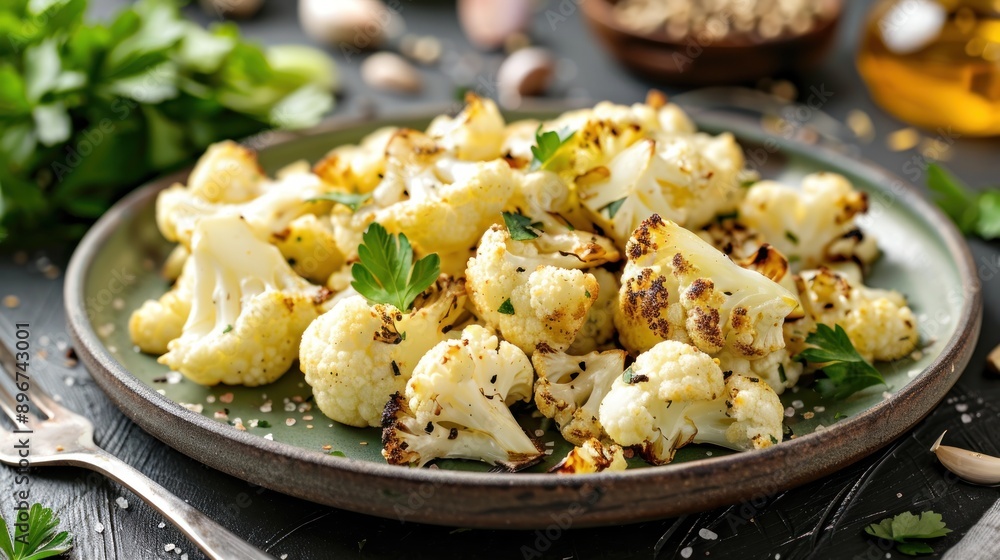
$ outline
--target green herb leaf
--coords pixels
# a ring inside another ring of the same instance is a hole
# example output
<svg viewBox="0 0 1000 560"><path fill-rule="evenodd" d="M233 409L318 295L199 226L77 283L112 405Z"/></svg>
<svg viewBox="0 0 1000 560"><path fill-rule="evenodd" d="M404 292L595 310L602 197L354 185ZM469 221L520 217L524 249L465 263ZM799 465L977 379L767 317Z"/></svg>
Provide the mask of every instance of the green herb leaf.
<svg viewBox="0 0 1000 560"><path fill-rule="evenodd" d="M614 201L602 208L602 210L606 209L608 213L610 219L613 219L621 207L627 199L625 196L624 198Z"/></svg>
<svg viewBox="0 0 1000 560"><path fill-rule="evenodd" d="M60 521L54 514L52 510L35 503L29 509L27 522L21 527L28 527L26 532L16 525L14 535L10 534L6 520L0 515L0 549L6 556L7 560L39 560L65 553L73 547L73 535L65 531L57 532Z"/></svg>
<svg viewBox="0 0 1000 560"><path fill-rule="evenodd" d="M343 452L338 450L334 450L327 453L332 456L342 457L346 457L346 454Z"/></svg>
<svg viewBox="0 0 1000 560"><path fill-rule="evenodd" d="M257 427L262 428L270 428L271 426L270 422L266 420L259 420L257 424Z"/></svg>
<svg viewBox="0 0 1000 560"><path fill-rule="evenodd" d="M518 213L503 212L503 218L512 240L525 241L539 237L542 223L538 222L532 223L531 219Z"/></svg>
<svg viewBox="0 0 1000 560"><path fill-rule="evenodd" d="M226 334L232 331L233 330L233 326L231 324L227 324L223 331L221 332L224 334Z"/></svg>
<svg viewBox="0 0 1000 560"><path fill-rule="evenodd" d="M629 366L622 374L622 379L624 383L628 384L632 384L633 380L633 366Z"/></svg>
<svg viewBox="0 0 1000 560"><path fill-rule="evenodd" d="M976 233L979 216L979 208L976 195L966 185L943 168L935 164L930 164L927 169L927 184L934 195L934 200L938 205L956 224L964 234Z"/></svg>
<svg viewBox="0 0 1000 560"><path fill-rule="evenodd" d="M814 346L799 353L796 359L804 359L814 364L823 364L821 368L828 378L818 380L817 389L823 396L839 399L844 399L858 391L871 386L886 383L879 371L861 357L840 325L836 325L835 330L824 324L819 324L816 331L807 336L806 342Z"/></svg>
<svg viewBox="0 0 1000 560"><path fill-rule="evenodd" d="M786 229L785 233L785 237L792 243L797 245L799 242L799 238L791 231Z"/></svg>
<svg viewBox="0 0 1000 560"><path fill-rule="evenodd" d="M564 145L575 135L575 131L568 130L543 132L541 123L535 133L535 145L531 147L531 151L534 157L530 166L530 170L547 169L549 164L553 162L557 154Z"/></svg>
<svg viewBox="0 0 1000 560"><path fill-rule="evenodd" d="M750 180L745 180L741 181L740 186L743 188L749 189L750 188L758 182L760 181L756 179L748 179Z"/></svg>
<svg viewBox="0 0 1000 560"><path fill-rule="evenodd" d="M865 528L866 533L878 538L895 541L897 550L903 554L912 555L934 553L933 549L925 543L919 542L911 542L915 539L923 540L941 537L951 532L942 520L941 515L933 512L928 511L917 515L907 512L883 520L877 524L872 524Z"/></svg>
<svg viewBox="0 0 1000 560"><path fill-rule="evenodd" d="M508 298L498 307L498 312L502 314L511 315L515 314L515 310L510 299Z"/></svg>
<svg viewBox="0 0 1000 560"><path fill-rule="evenodd" d="M402 312L407 312L417 296L433 284L440 274L440 260L437 254L430 254L413 263L413 253L410 243L404 234L391 235L379 223L372 223L363 236L363 243L359 248L359 261L352 266L352 287L371 302L393 305Z"/></svg>
<svg viewBox="0 0 1000 560"><path fill-rule="evenodd" d="M336 202L348 207L352 212L356 212L361 205L372 197L373 193L354 193L328 192L320 195L313 199L310 199L309 202L313 202L323 200L327 200Z"/></svg>
<svg viewBox="0 0 1000 560"><path fill-rule="evenodd" d="M788 382L787 381L787 377L785 369L783 365L784 364L779 364L778 367L779 378L781 382L782 383Z"/></svg>

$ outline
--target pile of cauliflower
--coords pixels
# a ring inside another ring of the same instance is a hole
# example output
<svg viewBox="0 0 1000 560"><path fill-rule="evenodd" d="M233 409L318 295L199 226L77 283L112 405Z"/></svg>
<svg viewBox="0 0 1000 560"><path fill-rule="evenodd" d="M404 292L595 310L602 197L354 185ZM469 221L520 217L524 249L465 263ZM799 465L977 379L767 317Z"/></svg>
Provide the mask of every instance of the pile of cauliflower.
<svg viewBox="0 0 1000 560"><path fill-rule="evenodd" d="M268 179L252 151L234 143L216 144L202 157L185 185L175 185L158 195L156 219L163 236L178 244L166 270L177 276L171 290L133 312L128 328L135 345L196 383L260 386L284 376L297 360L319 408L333 420L352 426L382 428L383 454L390 464L421 466L440 458L474 459L516 470L541 461L542 446L519 425L510 407L535 406L576 448L552 470L573 473L622 470L633 454L657 465L669 463L678 449L690 443L708 443L736 450L765 449L782 441L783 408L777 395L796 384L805 366L794 358L818 324L840 325L864 359L890 361L909 355L918 343L916 320L901 294L865 287L862 275L878 256L877 245L855 223L869 203L843 176L823 172L806 177L798 187L754 179L732 134L701 134L682 110L654 92L645 103L625 106L606 102L547 121L505 122L494 103L474 96L456 117L440 116L424 131L388 128L376 131L357 145L337 147L313 167L296 163ZM437 253L441 275L407 310L367 299L350 286L364 231L374 222L409 239L416 258ZM562 145L540 162L532 150L540 130L566 132ZM512 235L504 215L521 217L531 235Z"/></svg>

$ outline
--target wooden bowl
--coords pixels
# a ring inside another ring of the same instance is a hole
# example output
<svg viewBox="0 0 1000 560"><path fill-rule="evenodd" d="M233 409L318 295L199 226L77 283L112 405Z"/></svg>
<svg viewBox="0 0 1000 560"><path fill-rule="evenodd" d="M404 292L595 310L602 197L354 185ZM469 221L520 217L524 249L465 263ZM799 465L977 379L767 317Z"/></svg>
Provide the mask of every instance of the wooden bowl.
<svg viewBox="0 0 1000 560"><path fill-rule="evenodd" d="M648 34L638 34L619 23L613 12L614 0L591 0L581 4L589 26L608 51L630 70L641 76L662 83L689 86L699 86L744 83L785 72L796 72L815 66L825 55L832 45L842 12L842 0L829 0L831 16L819 21L806 34L796 35L785 34L769 40L744 36L733 36L717 41L692 35L680 40L670 37L664 29Z"/></svg>

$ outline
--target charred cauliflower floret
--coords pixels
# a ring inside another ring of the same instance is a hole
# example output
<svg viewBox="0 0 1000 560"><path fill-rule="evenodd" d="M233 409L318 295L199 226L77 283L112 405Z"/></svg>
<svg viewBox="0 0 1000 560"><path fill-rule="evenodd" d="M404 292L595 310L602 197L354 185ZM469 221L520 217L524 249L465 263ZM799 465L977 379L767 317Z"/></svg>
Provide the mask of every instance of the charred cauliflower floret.
<svg viewBox="0 0 1000 560"><path fill-rule="evenodd" d="M495 224L483 236L475 257L469 260L466 273L469 296L477 315L490 326L496 328L504 338L530 355L538 345L543 343L553 350L562 351L569 347L586 321L588 312L599 295L599 285L593 274L551 266L552 258L548 255L539 253L531 243L511 240L508 230Z"/></svg>
<svg viewBox="0 0 1000 560"><path fill-rule="evenodd" d="M382 418L383 455L390 464L422 466L437 458L457 458L475 460L516 469L532 464L543 455L518 424L507 407L518 401L526 401L530 398L533 373L528 357L515 346L499 339L484 327L473 325L464 329L461 339L440 342L419 361L403 393L396 393L386 406Z"/></svg>
<svg viewBox="0 0 1000 560"><path fill-rule="evenodd" d="M850 279L846 274L835 272L826 268L801 272L801 297L808 316L814 323L822 323L832 328L838 324L844 329L858 353L868 361L891 361L905 357L915 350L919 341L917 322L904 297L896 291L870 288L861 284L860 279ZM795 342L802 340L796 337Z"/></svg>
<svg viewBox="0 0 1000 560"><path fill-rule="evenodd" d="M403 390L420 358L438 343L449 338L448 334L455 323L461 320L466 299L464 283L442 277L438 283L418 298L412 311L403 313L388 303L371 305L358 295L345 298L311 324L303 335L299 353L300 366L322 412L335 421L354 426L379 426L384 405L391 395Z"/></svg>
<svg viewBox="0 0 1000 560"><path fill-rule="evenodd" d="M856 191L843 176L832 173L815 173L803 179L801 190L771 181L761 181L750 187L739 208L739 221L746 227L760 234L763 240L777 248L798 268L813 268L825 262L856 260L862 264L871 263L879 254L873 238L862 233L855 223L855 218L868 210L868 199L865 193Z"/></svg>
<svg viewBox="0 0 1000 560"><path fill-rule="evenodd" d="M237 216L207 217L196 225L192 243L193 276L192 281L193 300L191 310L181 335L168 343L168 351L157 360L202 385L225 384L255 386L270 383L282 376L298 356L298 348L302 333L317 316L316 305L329 294L325 289L313 285L295 274L275 247L257 239L248 225Z"/></svg>
<svg viewBox="0 0 1000 560"><path fill-rule="evenodd" d="M759 273L738 266L695 234L655 215L642 223L628 243L627 252L629 260L625 268L615 321L622 344L633 353L643 352L662 340L690 342L706 353L714 354L724 350L747 359L758 359L784 347L782 329L783 319L799 304L790 292Z"/></svg>
<svg viewBox="0 0 1000 560"><path fill-rule="evenodd" d="M559 474L586 474L607 471L626 471L627 465L622 448L618 445L611 443L603 444L597 439L591 438L569 452L566 457L548 472Z"/></svg>
<svg viewBox="0 0 1000 560"><path fill-rule="evenodd" d="M554 419L564 438L569 442L579 445L592 438L600 438L605 435L599 419L599 408L601 402L610 389L613 382L623 374L626 352L619 350L596 352L581 356L573 356L540 348L531 358L538 376L534 390L534 399L539 411L546 417Z"/></svg>

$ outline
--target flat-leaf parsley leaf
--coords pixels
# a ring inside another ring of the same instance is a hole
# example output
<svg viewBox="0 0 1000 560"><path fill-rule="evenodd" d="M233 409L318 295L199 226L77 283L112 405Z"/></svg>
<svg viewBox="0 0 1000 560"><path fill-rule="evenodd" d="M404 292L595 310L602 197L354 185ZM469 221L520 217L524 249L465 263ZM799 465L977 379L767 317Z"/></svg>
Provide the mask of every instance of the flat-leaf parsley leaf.
<svg viewBox="0 0 1000 560"><path fill-rule="evenodd" d="M73 535L65 531L57 532L60 521L51 510L36 503L29 509L27 523L15 525L15 531L13 536L9 534L6 520L0 517L0 550L5 556L7 560L39 560L65 553L73 547ZM27 527L27 531L22 531L20 527Z"/></svg>
<svg viewBox="0 0 1000 560"><path fill-rule="evenodd" d="M866 534L896 542L896 547L899 552L909 555L928 554L935 552L930 546L922 542L911 542L915 539L923 540L941 537L951 532L943 521L940 514L928 511L917 515L907 512L883 520L877 524L872 524L865 528Z"/></svg>
<svg viewBox="0 0 1000 560"><path fill-rule="evenodd" d="M530 218L517 213L503 212L503 218L512 240L525 241L537 238L542 226L541 222L532 222Z"/></svg>
<svg viewBox="0 0 1000 560"><path fill-rule="evenodd" d="M835 330L824 324L819 324L816 331L807 336L806 342L814 346L799 353L797 358L806 360L815 364L823 364L821 368L828 378L818 380L817 389L823 396L839 399L845 398L867 387L886 383L878 370L859 355L841 325L835 325Z"/></svg>
<svg viewBox="0 0 1000 560"><path fill-rule="evenodd" d="M379 223L372 223L363 236L363 242L358 251L360 261L354 264L351 271L354 279L351 285L360 294L375 303L390 304L404 312L408 311L416 297L434 283L440 274L440 259L436 253L428 255L413 263L413 253L412 248L405 234L391 235Z"/></svg>
<svg viewBox="0 0 1000 560"><path fill-rule="evenodd" d="M535 134L535 145L531 146L531 151L534 156L530 166L530 170L545 169L554 159L558 151L575 135L575 131L564 130L560 131L556 131L542 132L542 125L539 126Z"/></svg>

